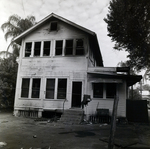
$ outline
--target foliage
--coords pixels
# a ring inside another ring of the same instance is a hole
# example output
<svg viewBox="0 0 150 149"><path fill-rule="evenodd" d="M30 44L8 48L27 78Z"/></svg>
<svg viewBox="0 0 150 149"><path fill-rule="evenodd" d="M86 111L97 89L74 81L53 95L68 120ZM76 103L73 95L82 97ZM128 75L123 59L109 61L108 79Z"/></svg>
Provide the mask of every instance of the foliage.
<svg viewBox="0 0 150 149"><path fill-rule="evenodd" d="M115 46L113 47L117 50L124 50L128 52L128 56L130 60L130 65L138 70L143 69L150 69L150 12L150 1L148 0L111 0L110 3L109 9L109 13L105 19L104 20L107 24L108 34L111 38L114 43L115 41Z"/></svg>
<svg viewBox="0 0 150 149"><path fill-rule="evenodd" d="M129 61L124 62L120 61L122 62L119 62L117 66L120 67L129 67L130 69L130 74L132 75L136 75L137 72L136 71L132 66L132 64L131 66Z"/></svg>
<svg viewBox="0 0 150 149"><path fill-rule="evenodd" d="M5 59L0 59L0 102L6 105L13 105L15 92L16 83L17 73L18 63L17 65L16 58L13 56L11 56Z"/></svg>
<svg viewBox="0 0 150 149"><path fill-rule="evenodd" d="M1 27L1 28L5 34L4 36L6 40L6 42L9 37L11 40L11 42L7 49L6 53L7 55L7 52L10 46L14 47L13 48L13 53L17 54L18 57L19 53L19 47L20 49L19 45L15 44L13 41L13 39L31 27L35 24L35 17L33 16L27 16L27 18L23 19L17 15L11 15L8 20L8 21L2 24Z"/></svg>
<svg viewBox="0 0 150 149"><path fill-rule="evenodd" d="M130 89L129 90L129 99L136 100L142 100L142 96L141 96L139 88L133 89L134 88Z"/></svg>
<svg viewBox="0 0 150 149"><path fill-rule="evenodd" d="M148 84L146 84L142 86L142 90L149 91L150 91L150 85Z"/></svg>
<svg viewBox="0 0 150 149"><path fill-rule="evenodd" d="M8 21L3 24L2 24L1 28L4 32L5 34L4 36L6 40L9 38L11 39L11 42L8 47L6 51L1 51L0 54L1 55L5 57L4 59L0 59L0 103L2 103L7 106L11 104L12 105L13 105L15 93L16 82L18 65L16 61L16 59L19 55L19 51L20 47L19 45L13 42L13 39L31 27L35 24L35 17L33 16L28 16L27 18L23 19L17 15L13 15L9 17ZM11 45L13 49L13 51L12 53L8 51L8 50Z"/></svg>

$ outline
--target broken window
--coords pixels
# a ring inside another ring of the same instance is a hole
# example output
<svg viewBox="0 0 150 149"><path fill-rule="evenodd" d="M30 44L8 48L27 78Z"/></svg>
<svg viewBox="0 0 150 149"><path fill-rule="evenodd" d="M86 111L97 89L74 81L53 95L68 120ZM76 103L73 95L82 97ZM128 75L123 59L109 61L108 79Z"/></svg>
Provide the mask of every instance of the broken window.
<svg viewBox="0 0 150 149"><path fill-rule="evenodd" d="M66 98L67 84L67 79L58 79L58 86L57 95L57 99L65 99Z"/></svg>
<svg viewBox="0 0 150 149"><path fill-rule="evenodd" d="M94 83L93 86L93 97L96 98L103 98L103 83Z"/></svg>
<svg viewBox="0 0 150 149"><path fill-rule="evenodd" d="M84 55L84 43L83 39L77 39L76 42L76 55Z"/></svg>
<svg viewBox="0 0 150 149"><path fill-rule="evenodd" d="M54 99L54 95L55 85L55 79L47 79L46 88L46 98L49 99Z"/></svg>
<svg viewBox="0 0 150 149"><path fill-rule="evenodd" d="M107 84L106 85L106 98L115 98L116 94L116 84L114 83L109 83Z"/></svg>
<svg viewBox="0 0 150 149"><path fill-rule="evenodd" d="M72 39L70 40L66 40L65 54L66 55L73 55L73 40Z"/></svg>
<svg viewBox="0 0 150 149"><path fill-rule="evenodd" d="M25 57L30 57L31 53L32 46L32 42L27 42L25 46Z"/></svg>
<svg viewBox="0 0 150 149"><path fill-rule="evenodd" d="M25 97L28 98L29 93L29 89L30 79L28 78L23 78L22 81L21 93L21 97Z"/></svg>
<svg viewBox="0 0 150 149"><path fill-rule="evenodd" d="M40 92L40 85L41 79L37 78L35 78L34 80L33 78L32 87L32 93L31 97L34 98L39 98Z"/></svg>
<svg viewBox="0 0 150 149"><path fill-rule="evenodd" d="M57 22L51 22L50 29L50 31L57 31Z"/></svg>
<svg viewBox="0 0 150 149"><path fill-rule="evenodd" d="M41 42L35 42L34 49L34 56L40 56L41 46Z"/></svg>
<svg viewBox="0 0 150 149"><path fill-rule="evenodd" d="M59 40L55 42L57 43L56 44L55 55L62 55L63 44L63 40Z"/></svg>
<svg viewBox="0 0 150 149"><path fill-rule="evenodd" d="M43 52L43 56L49 56L50 54L50 46L51 42L49 41L44 41L44 47Z"/></svg>

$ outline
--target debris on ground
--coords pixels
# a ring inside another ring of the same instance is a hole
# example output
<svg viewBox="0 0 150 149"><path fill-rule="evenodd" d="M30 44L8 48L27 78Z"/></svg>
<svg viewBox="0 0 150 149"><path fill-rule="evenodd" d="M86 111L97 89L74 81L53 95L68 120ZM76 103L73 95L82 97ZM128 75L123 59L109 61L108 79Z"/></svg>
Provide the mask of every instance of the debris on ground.
<svg viewBox="0 0 150 149"><path fill-rule="evenodd" d="M8 144L5 142L0 142L0 147L6 146Z"/></svg>

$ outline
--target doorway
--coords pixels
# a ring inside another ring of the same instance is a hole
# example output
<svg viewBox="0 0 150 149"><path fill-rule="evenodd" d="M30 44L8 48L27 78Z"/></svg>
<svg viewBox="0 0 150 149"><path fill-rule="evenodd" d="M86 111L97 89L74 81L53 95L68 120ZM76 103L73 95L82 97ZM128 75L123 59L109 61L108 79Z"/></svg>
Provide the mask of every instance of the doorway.
<svg viewBox="0 0 150 149"><path fill-rule="evenodd" d="M81 107L81 103L82 91L82 82L72 82L72 107L80 108Z"/></svg>

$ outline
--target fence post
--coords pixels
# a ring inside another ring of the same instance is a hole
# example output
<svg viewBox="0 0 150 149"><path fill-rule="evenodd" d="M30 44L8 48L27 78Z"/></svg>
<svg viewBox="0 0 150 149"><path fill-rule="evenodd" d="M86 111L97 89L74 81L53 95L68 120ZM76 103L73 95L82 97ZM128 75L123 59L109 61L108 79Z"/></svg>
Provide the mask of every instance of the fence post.
<svg viewBox="0 0 150 149"><path fill-rule="evenodd" d="M119 98L118 96L114 98L113 110L112 114L111 123L110 133L108 145L108 149L113 149L114 143L114 137L116 129L116 124L117 110Z"/></svg>

